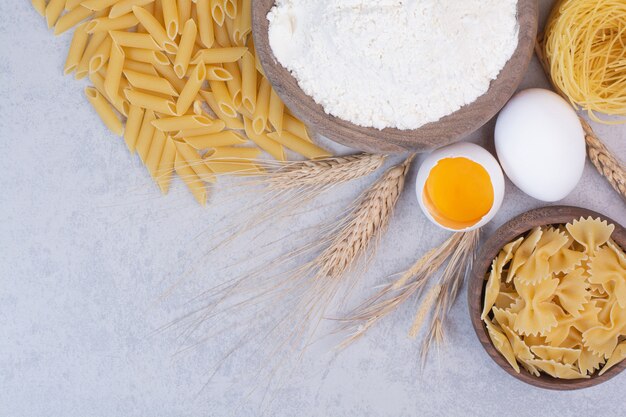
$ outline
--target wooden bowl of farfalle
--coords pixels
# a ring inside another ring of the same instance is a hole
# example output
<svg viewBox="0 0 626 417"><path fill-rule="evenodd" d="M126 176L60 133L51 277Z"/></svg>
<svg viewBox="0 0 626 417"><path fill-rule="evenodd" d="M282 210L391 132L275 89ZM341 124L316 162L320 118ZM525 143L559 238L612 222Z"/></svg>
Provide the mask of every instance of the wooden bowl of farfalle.
<svg viewBox="0 0 626 417"><path fill-rule="evenodd" d="M571 390L594 386L611 378L626 369L626 229L606 216L583 208L555 206L532 210L513 219L496 231L483 246L473 268L469 283L468 296L470 315L475 332L489 356L505 371L519 380L541 388L560 390Z"/></svg>

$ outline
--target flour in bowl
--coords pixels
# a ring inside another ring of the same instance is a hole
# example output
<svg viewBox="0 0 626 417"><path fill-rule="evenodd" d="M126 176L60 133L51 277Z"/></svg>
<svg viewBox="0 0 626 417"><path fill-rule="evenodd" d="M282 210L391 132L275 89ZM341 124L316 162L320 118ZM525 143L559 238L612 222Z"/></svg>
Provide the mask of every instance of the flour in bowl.
<svg viewBox="0 0 626 417"><path fill-rule="evenodd" d="M278 0L268 15L270 45L278 61L292 73L305 93L321 104L327 113L364 127L414 129L452 113L483 95L514 53L518 43L517 0Z"/></svg>

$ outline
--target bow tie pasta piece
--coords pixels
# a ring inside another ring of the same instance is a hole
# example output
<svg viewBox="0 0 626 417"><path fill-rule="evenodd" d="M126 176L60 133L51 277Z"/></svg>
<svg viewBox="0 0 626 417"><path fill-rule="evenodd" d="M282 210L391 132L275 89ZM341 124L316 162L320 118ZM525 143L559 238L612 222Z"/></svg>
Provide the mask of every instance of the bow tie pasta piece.
<svg viewBox="0 0 626 417"><path fill-rule="evenodd" d="M595 371L599 369L600 367L605 361L603 357L592 352L590 350L583 346L581 350L581 353L578 364L580 372L584 375L591 374Z"/></svg>
<svg viewBox="0 0 626 417"><path fill-rule="evenodd" d="M558 324L557 317L562 311L559 307L551 302L553 296L559 283L559 279L547 279L535 284L527 285L519 281L519 277L514 279L515 287L524 303L524 305L518 314L514 327L516 331L525 335L531 335L542 334L553 328Z"/></svg>
<svg viewBox="0 0 626 417"><path fill-rule="evenodd" d="M543 336L539 336L527 335L529 336L524 336L523 339L526 345L532 348L533 346L546 345L547 342L545 337Z"/></svg>
<svg viewBox="0 0 626 417"><path fill-rule="evenodd" d="M551 360L568 365L573 365L579 360L581 353L581 349L557 347L549 346L535 346L531 348L532 353L534 353L538 357L543 360Z"/></svg>
<svg viewBox="0 0 626 417"><path fill-rule="evenodd" d="M540 360L537 359L528 361L528 363L540 369L555 378L568 379L573 379L588 378L588 375L582 375L577 369L570 365L562 364L552 360Z"/></svg>
<svg viewBox="0 0 626 417"><path fill-rule="evenodd" d="M498 328L488 319L488 318L484 319L489 335L494 346L503 356L507 361L515 370L518 374L521 371L515 357L513 349L508 339L504 333Z"/></svg>
<svg viewBox="0 0 626 417"><path fill-rule="evenodd" d="M495 322L502 327L505 326L511 328L513 328L516 318L516 314L506 310L495 307L492 309L494 317Z"/></svg>
<svg viewBox="0 0 626 417"><path fill-rule="evenodd" d="M581 266L582 262L589 257L583 252L570 249L567 249L567 245L566 245L549 259L549 264L550 274L569 273L577 267Z"/></svg>
<svg viewBox="0 0 626 417"><path fill-rule="evenodd" d="M523 240L515 252L513 258L513 260L508 272L506 282L511 282L516 275L517 270L524 265L533 252L544 231L539 226L531 231L524 241Z"/></svg>
<svg viewBox="0 0 626 417"><path fill-rule="evenodd" d="M520 299L516 291L510 292L504 292L501 288L495 302L494 308L503 309L509 309L515 303Z"/></svg>
<svg viewBox="0 0 626 417"><path fill-rule="evenodd" d="M577 317L565 314L562 310L557 315L558 325L550 329L546 332L544 334L549 344L553 346L562 346L571 334L571 329L574 328L580 332L583 332L588 329L595 327L599 324L598 315L600 308L596 307L596 301L592 301L586 304L585 304L583 309Z"/></svg>
<svg viewBox="0 0 626 417"><path fill-rule="evenodd" d="M541 375L539 369L533 365L532 365L526 361L524 361L520 359L520 362L522 366L525 369L531 374L537 377L541 377L539 376Z"/></svg>
<svg viewBox="0 0 626 417"><path fill-rule="evenodd" d="M589 286L589 291L592 297L601 298L606 297L607 295L606 291L602 285L600 284L596 284L590 283Z"/></svg>
<svg viewBox="0 0 626 417"><path fill-rule="evenodd" d="M617 346L600 372L599 375L602 375L608 370L617 364L626 359L626 340Z"/></svg>
<svg viewBox="0 0 626 417"><path fill-rule="evenodd" d="M512 330L507 326L501 326L504 333L507 337L512 347L515 357L523 361L531 360L535 358L529 347L525 344L519 335Z"/></svg>
<svg viewBox="0 0 626 417"><path fill-rule="evenodd" d="M590 277L589 281L594 284L600 284L606 292L612 291L616 298L621 308L626 308L626 264L622 264L619 256L614 250L606 246L597 251L595 255L591 260L589 266Z"/></svg>
<svg viewBox="0 0 626 417"><path fill-rule="evenodd" d="M586 219L582 218L566 225L566 228L571 235L579 244L583 246L588 254L594 254L600 246L604 245L609 239L615 228L614 224L609 225L607 221L603 221L600 219L593 219L591 216Z"/></svg>
<svg viewBox="0 0 626 417"><path fill-rule="evenodd" d="M535 284L550 277L550 266L549 259L553 256L567 244L568 239L566 235L554 228L551 228L543 232L543 233L532 254L524 264L517 271L516 278L522 282L528 284Z"/></svg>
<svg viewBox="0 0 626 417"><path fill-rule="evenodd" d="M495 303L499 294L502 281L502 273L504 266L513 258L513 253L519 246L524 238L519 239L504 246L504 247L496 258L492 263L491 270L485 290L485 299L483 311L481 315L481 319L486 318Z"/></svg>
<svg viewBox="0 0 626 417"><path fill-rule="evenodd" d="M560 281L555 293L555 296L558 300L562 308L568 313L574 316L578 316L580 311L583 310L584 306L590 300L591 295L587 290L589 286L583 269L575 269L575 270L567 274L559 279Z"/></svg>
<svg viewBox="0 0 626 417"><path fill-rule="evenodd" d="M620 307L619 303L615 302L612 307L610 315L610 319L608 324L591 328L583 333L583 341L586 347L593 352L606 358L609 358L611 354L615 349L618 344L620 336L626 335L626 309Z"/></svg>

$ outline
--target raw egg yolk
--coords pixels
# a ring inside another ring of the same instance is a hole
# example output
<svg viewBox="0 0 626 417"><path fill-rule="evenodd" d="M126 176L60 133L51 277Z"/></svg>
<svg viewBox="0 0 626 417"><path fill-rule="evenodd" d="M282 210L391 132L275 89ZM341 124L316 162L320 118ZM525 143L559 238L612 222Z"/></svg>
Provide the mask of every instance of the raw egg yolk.
<svg viewBox="0 0 626 417"><path fill-rule="evenodd" d="M461 157L441 159L430 172L423 191L423 199L427 208L436 221L446 227L458 230L472 226L479 222L492 208L494 201L494 191L489 174L484 167L469 159Z"/></svg>

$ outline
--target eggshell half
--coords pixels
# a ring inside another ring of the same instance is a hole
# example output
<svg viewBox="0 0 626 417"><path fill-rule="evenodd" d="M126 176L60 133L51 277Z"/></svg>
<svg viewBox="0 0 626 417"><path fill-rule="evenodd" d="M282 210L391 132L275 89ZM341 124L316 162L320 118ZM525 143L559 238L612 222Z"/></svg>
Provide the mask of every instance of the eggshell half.
<svg viewBox="0 0 626 417"><path fill-rule="evenodd" d="M527 89L515 95L504 108L498 116L495 132L495 142L498 158L506 174L517 187L530 196L543 201L552 202L561 200L571 193L579 182L583 172L586 156L584 132L577 114L568 102L552 91L541 89Z"/></svg>
<svg viewBox="0 0 626 417"><path fill-rule="evenodd" d="M417 198L421 209L429 220L440 227L455 232L463 232L473 230L483 226L493 218L499 210L503 202L505 187L504 175L500 166L496 159L488 151L481 147L472 143L460 142L436 150L427 156L419 168L416 179L416 188ZM464 157L482 166L488 173L493 187L494 197L493 205L488 213L477 223L469 227L462 229L454 229L444 226L437 222L428 209L424 201L424 188L431 171L441 159Z"/></svg>

